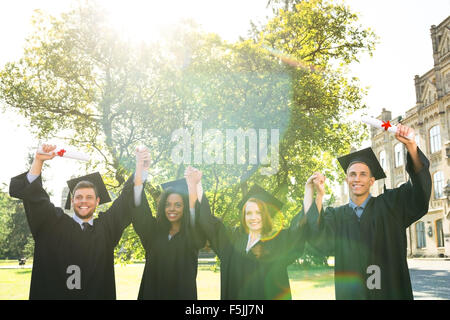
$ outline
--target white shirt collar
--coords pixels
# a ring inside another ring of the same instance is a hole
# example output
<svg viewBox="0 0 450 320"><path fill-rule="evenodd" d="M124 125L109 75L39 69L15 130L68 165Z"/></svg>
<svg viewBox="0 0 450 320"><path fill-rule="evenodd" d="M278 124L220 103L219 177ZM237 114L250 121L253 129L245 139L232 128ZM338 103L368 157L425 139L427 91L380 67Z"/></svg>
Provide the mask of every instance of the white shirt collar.
<svg viewBox="0 0 450 320"><path fill-rule="evenodd" d="M260 241L261 237L261 235L258 235L258 236L254 242L253 243L249 243L251 242L251 236L249 233L248 238L248 240L246 250L247 254L249 250Z"/></svg>
<svg viewBox="0 0 450 320"><path fill-rule="evenodd" d="M84 221L80 218L74 213L73 218L73 220L79 224L82 229L83 229L83 223L86 221ZM91 219L88 221L86 222L89 223L92 227L93 225L94 218L92 216Z"/></svg>

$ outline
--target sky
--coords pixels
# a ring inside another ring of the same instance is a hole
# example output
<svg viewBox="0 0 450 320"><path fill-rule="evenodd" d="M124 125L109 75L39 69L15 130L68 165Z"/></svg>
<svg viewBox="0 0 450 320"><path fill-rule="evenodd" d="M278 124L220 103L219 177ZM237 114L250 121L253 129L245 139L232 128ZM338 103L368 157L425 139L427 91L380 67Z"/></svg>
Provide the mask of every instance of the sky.
<svg viewBox="0 0 450 320"><path fill-rule="evenodd" d="M430 25L437 25L450 15L450 0L347 0L345 1L360 17L359 23L364 27L369 27L379 36L379 42L372 57L366 55L361 57L360 62L351 66L351 75L358 77L362 86L368 88L368 93L364 100L369 109L368 114L375 117L385 108L392 111L394 117L403 114L415 105L414 76L423 74L433 67L432 45L430 35ZM107 8L117 28L132 38L146 40L155 38L163 28L182 18L191 18L198 22L205 31L217 33L225 40L236 41L241 36L246 36L251 22L264 22L266 16L271 15L271 10L266 8L267 0L199 0L145 1L129 0L125 1L103 0L100 3ZM25 39L32 31L30 20L34 10L39 9L50 14L57 15L69 9L74 2L67 0L16 0L2 2L0 9L0 31L3 44L0 53L0 68L8 61L17 60L22 54ZM0 143L4 152L0 158L0 188L5 190L10 178L27 170L26 154L40 143L31 135L24 119L10 112L0 114L0 133L4 137ZM59 204L62 186L80 167L80 163L73 160L54 158L49 168L45 170L45 178L50 181L47 190L53 193L52 200Z"/></svg>

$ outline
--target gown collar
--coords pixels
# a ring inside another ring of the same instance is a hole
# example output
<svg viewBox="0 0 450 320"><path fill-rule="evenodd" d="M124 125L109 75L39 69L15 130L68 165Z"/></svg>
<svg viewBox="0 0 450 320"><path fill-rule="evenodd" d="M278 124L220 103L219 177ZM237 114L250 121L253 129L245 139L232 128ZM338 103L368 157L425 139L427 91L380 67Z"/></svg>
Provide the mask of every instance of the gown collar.
<svg viewBox="0 0 450 320"><path fill-rule="evenodd" d="M83 229L83 223L85 222L74 213L73 218L73 220L79 224L82 229ZM92 216L91 219L88 221L86 222L89 223L92 227L93 225L94 219Z"/></svg>

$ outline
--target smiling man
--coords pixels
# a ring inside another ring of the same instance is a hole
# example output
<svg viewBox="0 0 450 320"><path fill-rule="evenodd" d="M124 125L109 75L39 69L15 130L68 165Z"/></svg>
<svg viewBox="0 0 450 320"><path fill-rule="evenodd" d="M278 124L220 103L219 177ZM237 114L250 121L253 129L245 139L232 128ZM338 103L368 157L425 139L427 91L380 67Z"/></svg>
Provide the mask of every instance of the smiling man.
<svg viewBox="0 0 450 320"><path fill-rule="evenodd" d="M311 245L327 255L335 256L335 291L337 299L413 299L412 291L406 256L407 249L406 228L427 213L431 190L431 178L429 170L429 161L416 145L414 138L410 139L403 138L414 132L409 127L398 125L396 139L403 143L408 151L406 169L410 177L409 181L397 188L388 190L376 197L370 195L370 189L376 180L386 177L372 149L368 148L342 157L338 159L346 174L346 181L348 185L350 198L348 204L335 208L329 207L322 210L322 201L325 191L324 185L325 177L317 172L310 177L305 186L304 209L307 214L308 224L311 232L309 241ZM316 191L316 200L312 199Z"/></svg>
<svg viewBox="0 0 450 320"><path fill-rule="evenodd" d="M147 168L143 166L149 155L147 150L137 151L136 172L133 184L133 176L126 182L120 195L106 212L100 212L94 220L94 214L98 205L111 201L105 186L99 173L92 174L68 181L72 196L67 199L66 208L73 206L75 214L71 219L62 209L53 205L42 186L41 172L44 162L54 158L55 146L43 145L43 151L50 154L36 154L30 171L22 174L11 179L10 195L23 200L28 223L35 242L34 258L29 299L116 299L114 271L114 249L121 237L123 230L130 224L132 211L141 210L143 193L142 174Z"/></svg>

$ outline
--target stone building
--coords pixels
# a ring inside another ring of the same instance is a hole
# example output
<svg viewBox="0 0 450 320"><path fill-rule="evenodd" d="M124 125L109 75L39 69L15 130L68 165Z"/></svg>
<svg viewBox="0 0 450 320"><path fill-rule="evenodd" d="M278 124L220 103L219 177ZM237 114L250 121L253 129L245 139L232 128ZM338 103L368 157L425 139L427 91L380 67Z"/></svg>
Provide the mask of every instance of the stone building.
<svg viewBox="0 0 450 320"><path fill-rule="evenodd" d="M450 15L440 25L431 27L431 34L434 63L434 67L422 76L415 75L416 105L404 114L392 119L392 112L384 109L377 118L384 121L389 120L391 124L401 123L415 130L417 144L430 161L430 171L432 179L432 191L428 213L407 229L408 249L407 256L450 257L450 217L449 213L450 197L450 99ZM409 179L405 169L406 151L403 144L396 140L394 134L371 127L371 145L388 178L377 181L372 188L371 193L375 196L382 194L384 183L388 189L397 187ZM339 204L348 202L348 185L343 185L340 190L341 192Z"/></svg>
<svg viewBox="0 0 450 320"><path fill-rule="evenodd" d="M66 185L63 189L61 196L61 203L60 207L63 208L65 214L66 214L72 217L74 213L72 208L68 210L66 209L65 208L65 204L67 199L69 195L69 187ZM75 177L73 176L72 176L71 179Z"/></svg>

